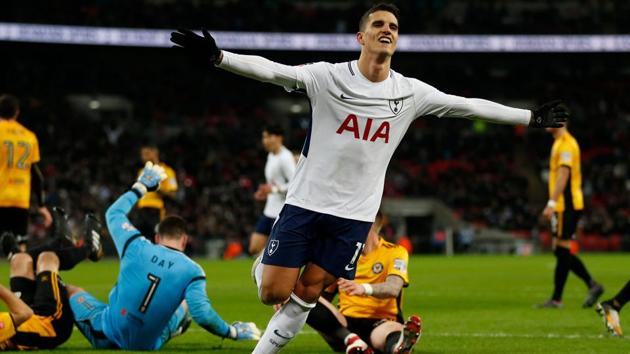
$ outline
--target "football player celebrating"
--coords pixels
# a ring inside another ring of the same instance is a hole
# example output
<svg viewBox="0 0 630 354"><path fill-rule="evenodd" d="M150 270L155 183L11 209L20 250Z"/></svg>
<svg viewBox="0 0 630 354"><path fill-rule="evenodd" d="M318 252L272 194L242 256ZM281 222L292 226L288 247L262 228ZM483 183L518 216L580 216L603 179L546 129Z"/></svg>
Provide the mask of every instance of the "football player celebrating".
<svg viewBox="0 0 630 354"><path fill-rule="evenodd" d="M127 215L140 198L148 192L157 190L160 184L167 176L162 167L151 162L147 162L136 183L110 206L106 213L107 226L115 244L121 263L118 279L109 296L109 304L104 304L81 288L69 287L70 303L78 327L94 348L116 348L128 350L152 350L159 349L174 336L183 333L190 323L190 316L202 327L215 335L236 340L258 340L260 333L254 323L236 322L229 326L213 309L207 296L205 274L201 267L183 253L187 243L186 222L178 216L168 216L160 222L154 244L142 235L130 222Z"/></svg>
<svg viewBox="0 0 630 354"><path fill-rule="evenodd" d="M379 235L382 224L382 216L379 212L369 232L364 249L358 261L355 280L338 279L339 296L338 309L333 306L331 302L335 294L330 287L326 289L307 319L307 323L319 332L334 350L355 354L362 353L371 353L373 349L389 354L397 354L410 353L420 337L422 328L420 316L411 315L403 325L402 308L402 291L409 283L407 271L408 254L405 248L385 241Z"/></svg>
<svg viewBox="0 0 630 354"><path fill-rule="evenodd" d="M323 62L300 66L283 65L258 56L240 55L219 49L213 37L204 29L202 37L187 29L172 33L171 40L178 49L235 74L274 84L307 94L312 106L312 118L295 175L289 186L285 204L272 230L262 262L262 271L255 271L261 299L265 304L285 304L272 318L253 353L275 353L287 344L302 328L310 311L316 304L322 290L339 278L354 279L357 261L381 201L387 165L408 128L417 117L432 115L440 117L457 117L483 120L496 123L528 125L534 127L560 127L568 115L566 109L556 103L546 104L534 111L512 108L489 101L448 95L419 80L405 77L391 69L391 59L395 51L398 38L398 8L389 4L378 4L367 10L361 18L356 38L362 49L358 60L334 64Z"/></svg>

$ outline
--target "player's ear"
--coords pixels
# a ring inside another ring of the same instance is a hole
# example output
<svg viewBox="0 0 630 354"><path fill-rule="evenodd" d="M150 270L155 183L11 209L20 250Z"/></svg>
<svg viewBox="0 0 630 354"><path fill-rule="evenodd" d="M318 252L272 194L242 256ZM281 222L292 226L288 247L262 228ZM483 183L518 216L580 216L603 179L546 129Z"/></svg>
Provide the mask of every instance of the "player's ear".
<svg viewBox="0 0 630 354"><path fill-rule="evenodd" d="M356 37L358 43L363 46L365 44L364 39L364 33L362 32L357 32Z"/></svg>

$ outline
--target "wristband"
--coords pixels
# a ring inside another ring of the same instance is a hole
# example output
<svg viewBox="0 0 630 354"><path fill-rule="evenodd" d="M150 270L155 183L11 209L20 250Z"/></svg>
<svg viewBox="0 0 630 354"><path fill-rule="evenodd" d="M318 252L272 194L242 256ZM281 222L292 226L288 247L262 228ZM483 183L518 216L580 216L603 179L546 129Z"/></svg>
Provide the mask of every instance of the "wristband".
<svg viewBox="0 0 630 354"><path fill-rule="evenodd" d="M373 288L370 284L364 283L362 284L361 284L364 288L365 289L365 293L367 296L371 296L373 293Z"/></svg>
<svg viewBox="0 0 630 354"><path fill-rule="evenodd" d="M557 203L556 201L550 199L550 201L549 199L546 206L550 208L555 208Z"/></svg>
<svg viewBox="0 0 630 354"><path fill-rule="evenodd" d="M237 331L235 327L231 325L229 325L228 334L227 332L227 337L231 339L236 339L237 337Z"/></svg>
<svg viewBox="0 0 630 354"><path fill-rule="evenodd" d="M132 189L140 193L139 199L144 196L147 192L147 187L143 184L139 182L137 182L132 185Z"/></svg>
<svg viewBox="0 0 630 354"><path fill-rule="evenodd" d="M279 188L277 186L273 185L272 184L271 191L273 193L277 193L279 192Z"/></svg>

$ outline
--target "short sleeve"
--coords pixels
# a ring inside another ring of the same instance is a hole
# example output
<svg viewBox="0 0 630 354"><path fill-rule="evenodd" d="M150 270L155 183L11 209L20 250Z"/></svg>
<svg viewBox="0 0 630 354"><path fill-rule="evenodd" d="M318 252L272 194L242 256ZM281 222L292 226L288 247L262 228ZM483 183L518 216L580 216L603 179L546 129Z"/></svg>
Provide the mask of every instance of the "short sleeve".
<svg viewBox="0 0 630 354"><path fill-rule="evenodd" d="M387 271L387 275L395 275L399 276L403 279L405 284L409 284L408 269L408 264L409 258L407 250L400 246L398 246L391 251L390 262Z"/></svg>
<svg viewBox="0 0 630 354"><path fill-rule="evenodd" d="M577 155L577 151L568 143L563 143L559 146L558 153L558 166L565 166L571 168L573 168L575 164L575 158Z"/></svg>
<svg viewBox="0 0 630 354"><path fill-rule="evenodd" d="M290 91L298 90L305 90L309 97L316 95L326 86L328 80L329 74L333 67L332 64L325 62L314 63L306 64L296 67L297 73L297 87L291 88L287 87L286 89Z"/></svg>
<svg viewBox="0 0 630 354"><path fill-rule="evenodd" d="M40 154L39 145L37 137L33 134L32 150L31 155L31 165L40 161Z"/></svg>
<svg viewBox="0 0 630 354"><path fill-rule="evenodd" d="M178 187L176 175L173 169L167 166L165 169L166 170L167 178L163 181L162 181L160 185L160 189L165 192L176 192Z"/></svg>

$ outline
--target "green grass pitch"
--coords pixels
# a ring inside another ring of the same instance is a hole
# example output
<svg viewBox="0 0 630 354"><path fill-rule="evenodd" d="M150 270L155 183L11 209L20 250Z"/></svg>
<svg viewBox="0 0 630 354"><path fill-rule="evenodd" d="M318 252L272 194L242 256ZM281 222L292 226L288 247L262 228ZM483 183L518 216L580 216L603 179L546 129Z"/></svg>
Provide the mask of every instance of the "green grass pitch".
<svg viewBox="0 0 630 354"><path fill-rule="evenodd" d="M550 255L529 257L495 256L464 256L451 258L434 256L414 256L410 262L411 285L405 292L405 313L418 313L423 317L424 333L415 352L428 353L630 353L630 339L608 337L599 318L592 309L582 309L581 304L586 291L584 284L571 274L565 290L565 308L560 310L535 309L531 306L548 298L551 292L554 258ZM256 322L263 329L272 313L271 309L259 303L254 286L249 276L250 260L227 261L201 261L208 277L208 294L216 310L226 321L244 320ZM194 325L186 334L171 341L161 352L169 353L250 353L255 343L247 342L222 341ZM581 256L591 272L607 288L603 298L612 297L630 277L630 254L586 254ZM104 300L115 281L118 268L116 260L105 260L98 263L85 262L72 271L62 274L66 282L79 285ZM325 353L330 351L324 342L308 326L284 349L283 353ZM94 353L109 352L92 350L76 329L70 340L56 351L64 353ZM4 284L8 283L8 264L3 261L0 265L0 278ZM630 309L620 315L623 324L630 333Z"/></svg>

